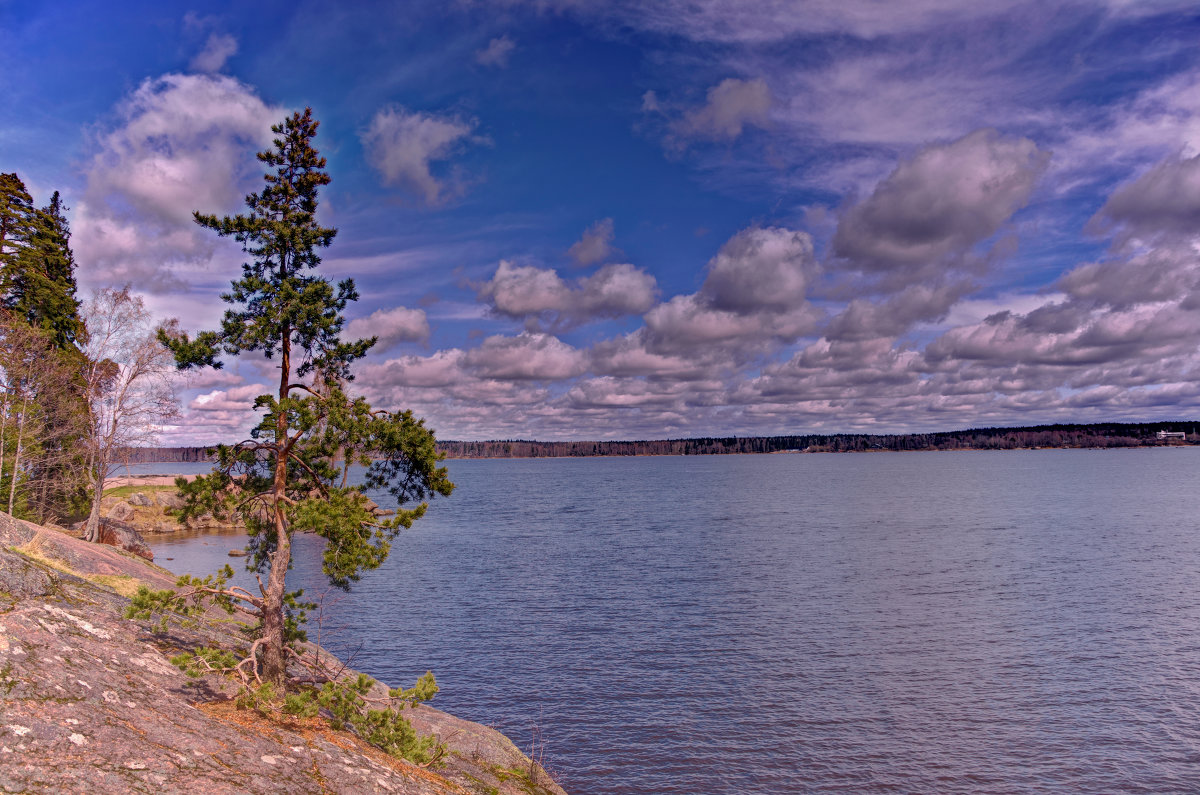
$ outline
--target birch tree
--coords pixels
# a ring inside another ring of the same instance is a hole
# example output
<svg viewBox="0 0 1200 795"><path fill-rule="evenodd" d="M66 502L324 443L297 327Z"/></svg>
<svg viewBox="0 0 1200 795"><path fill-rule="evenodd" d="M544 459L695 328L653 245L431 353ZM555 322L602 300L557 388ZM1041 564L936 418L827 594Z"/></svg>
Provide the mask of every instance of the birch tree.
<svg viewBox="0 0 1200 795"><path fill-rule="evenodd" d="M172 385L173 356L158 338L158 330L140 298L131 295L128 287L119 290L101 289L84 305L83 318L88 333L85 347L88 406L88 468L92 490L92 499L85 534L86 540L95 541L99 538L100 505L106 481L123 462L124 450L154 442L161 425L178 415L178 405Z"/></svg>

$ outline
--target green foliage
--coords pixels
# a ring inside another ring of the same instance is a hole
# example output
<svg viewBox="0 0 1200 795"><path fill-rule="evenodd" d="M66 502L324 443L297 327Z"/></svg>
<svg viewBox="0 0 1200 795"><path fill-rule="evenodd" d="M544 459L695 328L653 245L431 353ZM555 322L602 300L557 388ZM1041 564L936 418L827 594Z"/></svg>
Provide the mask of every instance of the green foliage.
<svg viewBox="0 0 1200 795"><path fill-rule="evenodd" d="M408 720L402 714L402 710L419 702L431 700L438 689L431 672L427 672L412 689L390 691L391 701L380 708L368 708L366 698L376 682L364 674L359 674L355 680L326 682L316 696L317 702L331 713L335 726L351 728L358 736L395 757L419 763L429 763L439 752L433 737L419 737Z"/></svg>
<svg viewBox="0 0 1200 795"><path fill-rule="evenodd" d="M87 396L83 380L84 358L77 346L86 335L79 313L79 302L75 299L74 257L69 244L70 232L57 191L47 206L38 210L18 174L0 174L0 337L0 485L6 486L2 505L15 514L38 521L75 514L86 500L83 434L86 426Z"/></svg>
<svg viewBox="0 0 1200 795"><path fill-rule="evenodd" d="M170 659L171 663L182 670L190 678L198 678L209 673L221 673L232 671L238 664L237 656L228 651L211 647L201 647L192 652L184 652Z"/></svg>
<svg viewBox="0 0 1200 795"><path fill-rule="evenodd" d="M271 711L277 698L275 686L270 681L254 686L243 687L235 698L235 706L239 709L250 709L265 715Z"/></svg>
<svg viewBox="0 0 1200 795"><path fill-rule="evenodd" d="M138 588L124 614L127 619L150 621L154 631L165 634L172 619L182 627L195 627L211 603L230 613L235 611L235 599L227 590L228 581L233 577L233 569L227 564L216 574L201 578L185 574L176 581L177 588L189 588L188 592L172 589L153 590L144 585Z"/></svg>
<svg viewBox="0 0 1200 795"><path fill-rule="evenodd" d="M0 291L3 295L3 305L33 326L49 333L56 347L61 350L68 350L85 334L79 314L80 303L75 296L74 257L69 245L70 233L59 194L56 190L48 207L33 211L27 221L23 245L10 260L0 277Z"/></svg>

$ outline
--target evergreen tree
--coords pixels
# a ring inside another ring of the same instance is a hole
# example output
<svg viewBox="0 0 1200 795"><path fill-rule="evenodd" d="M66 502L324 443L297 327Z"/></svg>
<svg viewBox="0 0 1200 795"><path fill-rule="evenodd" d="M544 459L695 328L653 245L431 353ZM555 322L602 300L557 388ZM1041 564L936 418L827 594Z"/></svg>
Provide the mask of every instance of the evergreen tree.
<svg viewBox="0 0 1200 795"><path fill-rule="evenodd" d="M22 374L15 366L17 348L10 346L0 364L0 386L4 393L0 401L0 429L10 425L13 433L0 433L0 448L6 440L16 448L0 451L10 465L8 504L17 507L14 489L23 490L26 515L42 519L72 515L86 498L82 443L88 404L83 378L85 361L78 345L84 333L75 296L74 257L69 244L70 233L61 199L56 191L47 207L35 210L29 193L17 174L0 174L0 332L7 343L34 340L45 350L37 355L37 370ZM21 430L42 428L30 436Z"/></svg>
<svg viewBox="0 0 1200 795"><path fill-rule="evenodd" d="M23 245L29 219L33 212L32 199L24 184L16 173L0 173L0 272L2 272L12 254Z"/></svg>
<svg viewBox="0 0 1200 795"><path fill-rule="evenodd" d="M218 465L212 474L181 486L187 499L184 517L198 511L237 512L251 534L249 566L266 577L257 596L235 589L224 592L257 610L260 620L257 648L265 679L278 683L286 677L286 647L295 627L291 619L297 595L285 592L285 576L290 566L292 532L313 532L327 539L323 570L334 584L347 589L363 570L380 566L396 533L424 513L427 500L436 494L449 495L453 487L439 461L432 432L410 413L375 412L363 399L351 399L344 390L351 364L366 353L374 339L345 343L340 340L345 305L358 297L351 279L334 285L314 272L337 230L320 226L315 219L318 189L329 182L324 160L311 145L318 125L307 108L274 127L274 147L257 155L268 168L263 190L246 197L247 214L229 217L195 214L196 223L239 241L251 259L223 299L233 307L225 312L220 332L202 332L193 339L183 334L162 334L181 368L221 365L219 355L259 351L278 366L277 393L258 397L255 405L266 413L249 441L217 448ZM388 489L401 508L384 516L364 494L365 488ZM365 484L351 485L348 476L351 463L368 465Z"/></svg>
<svg viewBox="0 0 1200 795"><path fill-rule="evenodd" d="M79 302L75 297L74 256L69 244L70 233L60 196L56 190L49 205L30 213L23 229L23 245L17 250L0 276L0 293L4 306L34 326L48 332L60 350L70 349L82 335L83 327L79 314Z"/></svg>

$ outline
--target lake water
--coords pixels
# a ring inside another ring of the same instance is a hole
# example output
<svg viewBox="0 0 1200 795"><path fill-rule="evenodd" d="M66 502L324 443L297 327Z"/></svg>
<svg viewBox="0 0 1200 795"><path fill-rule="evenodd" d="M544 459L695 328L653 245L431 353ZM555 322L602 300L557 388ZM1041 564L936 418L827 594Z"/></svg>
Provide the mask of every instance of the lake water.
<svg viewBox="0 0 1200 795"><path fill-rule="evenodd" d="M500 728L528 753L535 730L545 744L544 761L570 793L962 793L1195 792L1200 783L1200 449L1156 449L450 461L457 491L399 538L387 563L342 598L327 600L324 641L353 657L353 665L393 685L409 684L428 667L443 688L434 706ZM224 563L238 538L208 535L156 541L158 561L179 571L209 572ZM319 593L319 547L301 542L292 581Z"/></svg>

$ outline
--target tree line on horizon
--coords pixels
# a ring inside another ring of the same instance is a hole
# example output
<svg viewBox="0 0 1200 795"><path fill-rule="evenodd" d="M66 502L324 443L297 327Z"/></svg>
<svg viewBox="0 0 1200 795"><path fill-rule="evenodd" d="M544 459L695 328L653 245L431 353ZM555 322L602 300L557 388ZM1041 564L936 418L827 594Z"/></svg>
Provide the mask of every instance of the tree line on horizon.
<svg viewBox="0 0 1200 795"><path fill-rule="evenodd" d="M1020 427L992 427L940 432L901 434L825 434L731 437L704 437L657 440L598 441L538 441L534 440L438 441L437 449L449 458L479 459L484 458L581 457L656 455L701 455L830 452L985 450L1044 448L1122 448L1164 445L1156 436L1161 431L1186 434L1185 444L1200 443L1200 421L1172 421L1168 422L1061 424ZM139 463L198 463L212 460L208 446L139 448L128 452L128 460Z"/></svg>

